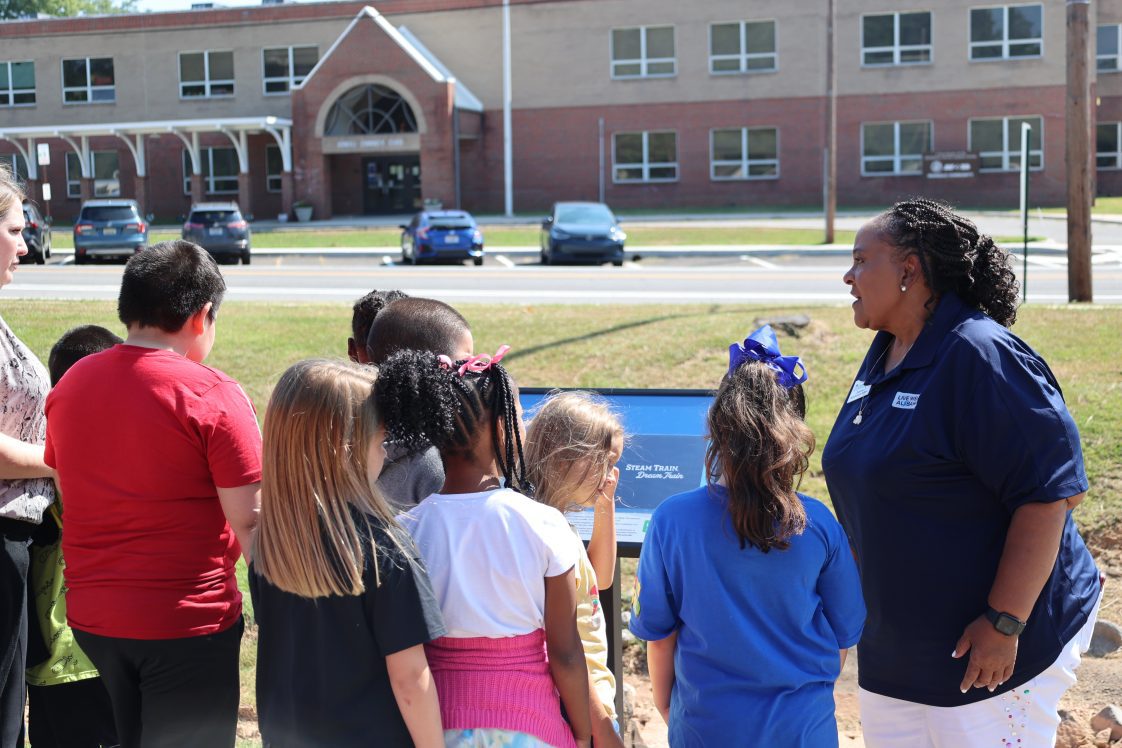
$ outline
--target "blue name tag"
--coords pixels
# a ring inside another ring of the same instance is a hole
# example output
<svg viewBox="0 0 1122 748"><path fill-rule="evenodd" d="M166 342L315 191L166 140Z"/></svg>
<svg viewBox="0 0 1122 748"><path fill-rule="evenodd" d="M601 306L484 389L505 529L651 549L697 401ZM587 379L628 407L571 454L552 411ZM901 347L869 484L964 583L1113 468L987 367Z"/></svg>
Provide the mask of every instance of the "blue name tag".
<svg viewBox="0 0 1122 748"><path fill-rule="evenodd" d="M907 409L911 410L916 408L920 395L911 393L897 392L892 404L893 408Z"/></svg>

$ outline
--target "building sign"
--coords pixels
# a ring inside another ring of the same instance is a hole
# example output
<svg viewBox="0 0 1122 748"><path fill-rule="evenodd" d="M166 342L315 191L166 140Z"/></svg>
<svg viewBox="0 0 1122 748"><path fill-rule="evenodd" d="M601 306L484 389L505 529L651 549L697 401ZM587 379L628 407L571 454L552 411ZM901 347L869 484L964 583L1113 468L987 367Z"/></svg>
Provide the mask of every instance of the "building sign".
<svg viewBox="0 0 1122 748"><path fill-rule="evenodd" d="M420 149L419 135L415 133L396 133L398 134L369 135L327 136L322 139L323 153L328 154L362 153L367 154L396 153L417 153Z"/></svg>
<svg viewBox="0 0 1122 748"><path fill-rule="evenodd" d="M953 151L951 152L939 152L924 154L924 172L927 178L935 179L962 178L974 177L977 173L980 161L979 156L975 153L967 151Z"/></svg>

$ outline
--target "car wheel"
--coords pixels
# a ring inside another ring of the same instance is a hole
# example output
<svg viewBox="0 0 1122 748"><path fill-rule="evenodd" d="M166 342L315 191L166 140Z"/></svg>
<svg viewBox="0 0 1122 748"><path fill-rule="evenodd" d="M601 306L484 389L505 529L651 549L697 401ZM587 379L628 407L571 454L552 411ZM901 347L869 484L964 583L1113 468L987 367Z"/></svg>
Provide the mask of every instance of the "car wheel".
<svg viewBox="0 0 1122 748"><path fill-rule="evenodd" d="M87 257L84 255L75 253L74 258L74 265L83 265L87 263Z"/></svg>
<svg viewBox="0 0 1122 748"><path fill-rule="evenodd" d="M51 257L51 245L52 244L48 243L45 250L45 258L48 259Z"/></svg>
<svg viewBox="0 0 1122 748"><path fill-rule="evenodd" d="M622 267L623 263L623 262L623 259L615 260L612 261L612 265L616 267Z"/></svg>
<svg viewBox="0 0 1122 748"><path fill-rule="evenodd" d="M414 263L414 261L411 250L411 246L403 242L402 247L402 254L401 263L404 265L410 265Z"/></svg>
<svg viewBox="0 0 1122 748"><path fill-rule="evenodd" d="M44 253L41 248L36 254L34 260L35 264L40 265L45 264L46 259Z"/></svg>
<svg viewBox="0 0 1122 748"><path fill-rule="evenodd" d="M248 249L242 253L241 258L241 262L243 265L247 265L251 264L251 255Z"/></svg>
<svg viewBox="0 0 1122 748"><path fill-rule="evenodd" d="M542 247L540 255L540 263L543 265L548 265L552 264L552 260L550 252L549 253L545 247Z"/></svg>
<svg viewBox="0 0 1122 748"><path fill-rule="evenodd" d="M483 265L484 259L483 257L475 257L474 259L473 257L473 262L474 266L478 267Z"/></svg>

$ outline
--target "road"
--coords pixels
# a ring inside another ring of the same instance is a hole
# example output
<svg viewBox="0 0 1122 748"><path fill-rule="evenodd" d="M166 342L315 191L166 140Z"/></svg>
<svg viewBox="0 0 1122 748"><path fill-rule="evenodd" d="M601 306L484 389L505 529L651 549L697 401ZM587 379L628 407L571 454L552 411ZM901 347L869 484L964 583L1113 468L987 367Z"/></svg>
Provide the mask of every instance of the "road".
<svg viewBox="0 0 1122 748"><path fill-rule="evenodd" d="M373 258L255 257L253 266L224 266L229 299L268 301L352 301L372 288L394 288L451 302L548 303L648 303L653 304L714 303L847 303L851 300L841 278L849 264L845 255L804 253L779 256L732 255L723 257L650 258L621 267L541 267L528 258L510 259L498 253L488 256L485 266L395 266ZM4 289L3 298L116 299L122 265L77 266L52 262L45 266L22 265L12 283ZM1030 255L1029 302L1053 304L1067 302L1066 261L1062 254ZM1122 250L1097 253L1094 266L1095 302L1122 304ZM1020 275L1020 259L1014 263Z"/></svg>

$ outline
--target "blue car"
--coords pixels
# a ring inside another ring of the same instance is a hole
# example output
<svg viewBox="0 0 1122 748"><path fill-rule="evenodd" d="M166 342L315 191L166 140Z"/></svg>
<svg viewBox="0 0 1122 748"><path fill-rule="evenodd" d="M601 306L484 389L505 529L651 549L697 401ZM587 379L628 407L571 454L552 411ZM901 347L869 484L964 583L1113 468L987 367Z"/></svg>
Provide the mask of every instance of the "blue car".
<svg viewBox="0 0 1122 748"><path fill-rule="evenodd" d="M626 237L612 211L603 203L579 202L559 202L554 205L550 215L542 222L540 249L540 262L545 265L561 263L598 263L610 262L615 266L622 266L624 259L624 246Z"/></svg>
<svg viewBox="0 0 1122 748"><path fill-rule="evenodd" d="M141 216L136 201L123 199L94 199L84 203L74 227L73 235L75 252L74 259L75 264L84 264L95 258L126 258L143 250L148 244L148 224Z"/></svg>
<svg viewBox="0 0 1122 748"><path fill-rule="evenodd" d="M403 265L430 261L471 259L476 267L483 264L484 250L484 238L473 217L465 211L424 211L415 215L409 225L402 225L401 248Z"/></svg>

